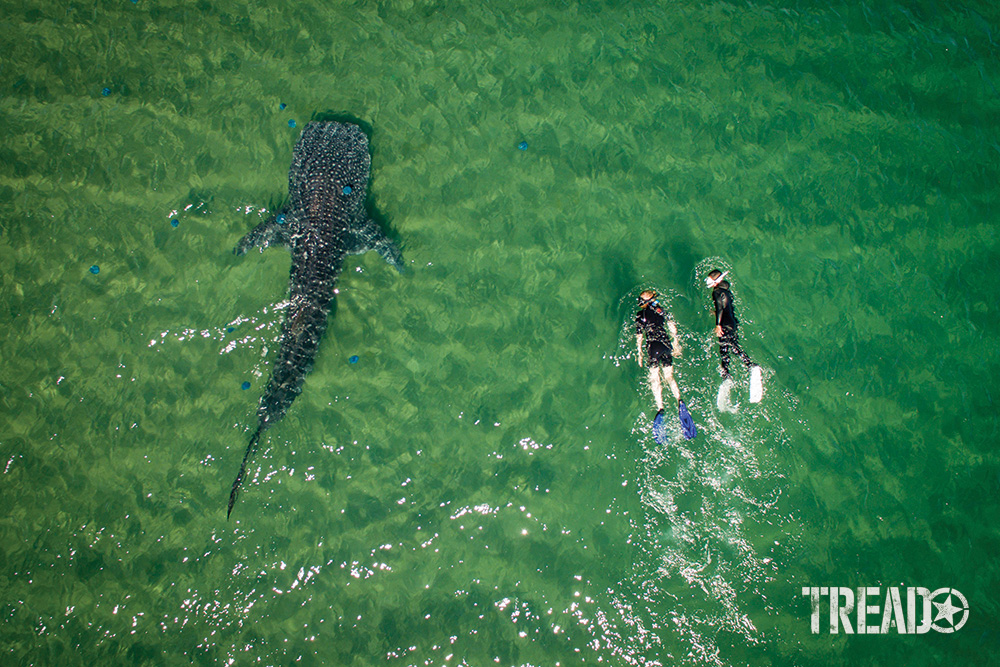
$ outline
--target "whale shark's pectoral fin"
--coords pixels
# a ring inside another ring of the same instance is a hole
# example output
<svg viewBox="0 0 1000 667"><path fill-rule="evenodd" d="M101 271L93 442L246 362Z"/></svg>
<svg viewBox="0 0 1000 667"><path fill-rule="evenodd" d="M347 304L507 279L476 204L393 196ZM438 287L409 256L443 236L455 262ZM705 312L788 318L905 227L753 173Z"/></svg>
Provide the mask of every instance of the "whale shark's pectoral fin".
<svg viewBox="0 0 1000 667"><path fill-rule="evenodd" d="M234 255L244 255L252 248L259 246L262 251L271 245L288 245L290 238L289 224L286 220L286 214L282 212L269 218L257 226L243 237L234 248Z"/></svg>
<svg viewBox="0 0 1000 667"><path fill-rule="evenodd" d="M369 218L365 220L359 228L353 231L347 252L351 254L360 254L372 250L376 251L392 266L402 273L405 269L401 251L398 245L386 236L378 224Z"/></svg>

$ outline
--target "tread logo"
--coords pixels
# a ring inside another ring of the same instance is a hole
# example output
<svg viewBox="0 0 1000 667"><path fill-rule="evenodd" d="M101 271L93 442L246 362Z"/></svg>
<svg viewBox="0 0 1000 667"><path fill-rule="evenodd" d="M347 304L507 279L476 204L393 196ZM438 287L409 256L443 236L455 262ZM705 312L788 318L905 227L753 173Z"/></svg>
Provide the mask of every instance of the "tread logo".
<svg viewBox="0 0 1000 667"><path fill-rule="evenodd" d="M883 598L879 587L802 587L802 595L809 597L811 604L811 630L813 634L820 634L822 617L827 610L830 634L889 634L894 628L898 634L924 634L932 630L941 633L953 633L961 629L968 619L969 605L965 596L955 588L939 588L933 591L920 587L887 587ZM825 596L829 604L822 603Z"/></svg>

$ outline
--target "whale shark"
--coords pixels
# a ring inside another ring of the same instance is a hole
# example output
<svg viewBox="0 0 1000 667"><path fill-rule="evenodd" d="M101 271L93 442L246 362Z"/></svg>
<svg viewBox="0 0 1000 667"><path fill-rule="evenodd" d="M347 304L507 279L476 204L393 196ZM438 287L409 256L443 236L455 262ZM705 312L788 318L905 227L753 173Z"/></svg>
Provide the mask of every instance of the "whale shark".
<svg viewBox="0 0 1000 667"><path fill-rule="evenodd" d="M370 156L367 136L357 125L338 122L311 122L305 126L294 148L289 174L289 196L287 204L244 236L233 250L236 255L243 255L256 246L262 251L271 246L286 246L291 252L288 305L285 312L278 354L257 411L257 426L247 446L239 472L232 485L227 513L229 519L263 432L282 419L297 396L301 393L304 379L311 368L327 325L328 315L336 293L337 280L347 256L374 250L401 273L404 269L400 249L367 213L366 202L370 171Z"/></svg>

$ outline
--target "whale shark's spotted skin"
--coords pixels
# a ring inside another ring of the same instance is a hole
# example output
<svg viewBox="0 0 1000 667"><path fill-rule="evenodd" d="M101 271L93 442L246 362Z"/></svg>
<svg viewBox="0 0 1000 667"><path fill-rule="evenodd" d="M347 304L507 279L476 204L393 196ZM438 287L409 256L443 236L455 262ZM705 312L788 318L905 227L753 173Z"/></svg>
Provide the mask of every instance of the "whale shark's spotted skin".
<svg viewBox="0 0 1000 667"><path fill-rule="evenodd" d="M248 445L240 471L232 486L227 515L231 513L246 473L246 467L255 454L261 434L283 417L302 388L304 377L310 370L324 332L338 276L347 255L376 250L399 271L403 268L400 250L366 214L365 203L370 171L370 158L367 138L358 126L333 122L312 122L305 127L295 147L289 173L289 203L279 212L258 226L241 239L233 252L243 256L251 247L289 246L292 256L289 305L286 310L278 356L258 409L258 426Z"/></svg>

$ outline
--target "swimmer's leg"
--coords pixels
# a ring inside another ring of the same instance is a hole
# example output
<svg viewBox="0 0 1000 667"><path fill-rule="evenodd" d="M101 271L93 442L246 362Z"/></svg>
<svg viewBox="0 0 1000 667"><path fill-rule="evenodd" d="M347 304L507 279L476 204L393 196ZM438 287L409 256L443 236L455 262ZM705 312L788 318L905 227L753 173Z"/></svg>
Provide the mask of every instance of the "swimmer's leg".
<svg viewBox="0 0 1000 667"><path fill-rule="evenodd" d="M680 393L679 388L674 378L673 369L672 365L661 366L660 370L663 374L664 381L668 384L675 399L679 402L680 400ZM661 403L661 410L662 408L662 401Z"/></svg>
<svg viewBox="0 0 1000 667"><path fill-rule="evenodd" d="M651 388L653 392L656 405L658 411L663 411L662 388L658 366L654 364L650 366L649 373L649 380Z"/></svg>
<svg viewBox="0 0 1000 667"><path fill-rule="evenodd" d="M729 350L730 344L728 340L724 337L719 339L719 348L721 371L723 378L731 378L729 367L730 359L730 354Z"/></svg>
<svg viewBox="0 0 1000 667"><path fill-rule="evenodd" d="M732 341L732 347L735 351L741 358L745 366L749 369L755 365L749 356L742 348L737 339Z"/></svg>

